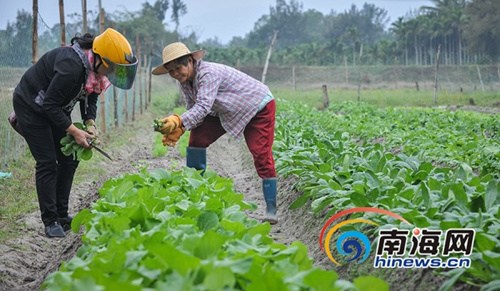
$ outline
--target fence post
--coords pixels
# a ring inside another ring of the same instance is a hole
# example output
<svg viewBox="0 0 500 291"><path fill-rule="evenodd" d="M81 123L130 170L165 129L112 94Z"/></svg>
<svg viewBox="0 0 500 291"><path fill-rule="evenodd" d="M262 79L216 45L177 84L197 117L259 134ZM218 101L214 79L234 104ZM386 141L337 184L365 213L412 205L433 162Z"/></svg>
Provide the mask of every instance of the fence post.
<svg viewBox="0 0 500 291"><path fill-rule="evenodd" d="M65 24L64 7L64 2L63 0L59 0L59 11L60 17L61 41L61 46L64 46L66 42Z"/></svg>
<svg viewBox="0 0 500 291"><path fill-rule="evenodd" d="M106 94L102 93L99 95L100 101L100 113L99 118L101 121L100 126L100 130L102 134L106 133L106 118L105 99L105 95ZM103 7L102 9L101 0L99 0L99 30L101 34L104 30L105 13Z"/></svg>
<svg viewBox="0 0 500 291"><path fill-rule="evenodd" d="M124 90L124 103L123 110L125 123L127 123L129 120L128 103L128 90Z"/></svg>
<svg viewBox="0 0 500 291"><path fill-rule="evenodd" d="M114 114L114 125L116 129L119 125L118 114L118 96L116 86L113 86L113 100L114 106L113 104Z"/></svg>
<svg viewBox="0 0 500 291"><path fill-rule="evenodd" d="M437 100L438 82L438 75L439 65L440 49L440 45L438 45L438 47L436 55L436 64L435 77L434 94L434 105L437 105Z"/></svg>
<svg viewBox="0 0 500 291"><path fill-rule="evenodd" d="M151 98L152 78L151 69L152 59L153 53L151 48L150 51L150 52L148 64L148 84L148 103L151 103Z"/></svg>
<svg viewBox="0 0 500 291"><path fill-rule="evenodd" d="M349 82L349 73L347 61L347 58L344 54L344 61L345 75L345 79L346 87L348 86Z"/></svg>
<svg viewBox="0 0 500 291"><path fill-rule="evenodd" d="M329 106L329 98L327 89L327 85L325 83L323 86L322 84L323 100L323 109L327 109Z"/></svg>
<svg viewBox="0 0 500 291"><path fill-rule="evenodd" d="M32 35L32 62L34 65L37 61L38 49L38 0L33 0L33 25L32 30L33 28Z"/></svg>
<svg viewBox="0 0 500 291"><path fill-rule="evenodd" d="M267 72L268 66L273 48L276 40L278 31L274 31L273 37L269 48L265 63L262 78L262 83L265 83L266 76Z"/></svg>
<svg viewBox="0 0 500 291"><path fill-rule="evenodd" d="M482 78L480 69L479 65L476 64L477 71L479 80L481 85L482 91L483 92L485 91L484 84Z"/></svg>
<svg viewBox="0 0 500 291"><path fill-rule="evenodd" d="M138 83L139 95L139 114L143 114L143 101L142 82L142 78L143 60L144 59L140 58L138 63L138 67L137 72L138 70L138 76L139 85ZM141 56L141 48L140 37L138 33L136 36L136 40L137 50L136 55Z"/></svg>

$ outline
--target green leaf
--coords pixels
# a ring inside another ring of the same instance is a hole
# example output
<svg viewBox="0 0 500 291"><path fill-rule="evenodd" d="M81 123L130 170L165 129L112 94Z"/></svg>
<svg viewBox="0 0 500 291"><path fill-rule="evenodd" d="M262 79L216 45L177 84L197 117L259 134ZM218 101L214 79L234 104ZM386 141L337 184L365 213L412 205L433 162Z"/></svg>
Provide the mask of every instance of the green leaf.
<svg viewBox="0 0 500 291"><path fill-rule="evenodd" d="M79 122L75 122L73 123L78 129L85 130L85 125L83 123Z"/></svg>
<svg viewBox="0 0 500 291"><path fill-rule="evenodd" d="M233 289L231 288L234 287L236 281L234 273L228 268L220 267L216 267L210 270L209 270L202 284L209 290L222 290L225 288Z"/></svg>
<svg viewBox="0 0 500 291"><path fill-rule="evenodd" d="M211 230L209 230L203 235L201 239L199 239L196 246L194 250L194 254L199 258L203 259L207 259L212 256L216 255L220 250L225 241L221 235Z"/></svg>
<svg viewBox="0 0 500 291"><path fill-rule="evenodd" d="M92 216L93 218L93 215L89 209L85 208L79 212L76 216L74 216L71 224L71 228L74 233L78 233L80 229L81 226L91 219Z"/></svg>
<svg viewBox="0 0 500 291"><path fill-rule="evenodd" d="M427 208L431 207L430 191L428 186L426 182L423 182L422 181L420 189L422 191L420 192L422 196L424 205Z"/></svg>
<svg viewBox="0 0 500 291"><path fill-rule="evenodd" d="M349 196L350 198L352 203L356 206L361 207L368 206L369 204L368 199L363 195L356 192L357 193L353 193Z"/></svg>
<svg viewBox="0 0 500 291"><path fill-rule="evenodd" d="M493 281L492 281L487 284L482 286L480 290L481 291L496 291L500 290L500 279L498 279Z"/></svg>
<svg viewBox="0 0 500 291"><path fill-rule="evenodd" d="M197 226L198 226L200 230L205 231L216 227L219 223L219 219L216 213L209 211L207 211L203 213L198 217Z"/></svg>
<svg viewBox="0 0 500 291"><path fill-rule="evenodd" d="M456 183L458 184L453 184L451 187L451 191L452 191L459 205L460 205L465 209L468 203L468 198L463 186L461 183Z"/></svg>
<svg viewBox="0 0 500 291"><path fill-rule="evenodd" d="M200 264L200 259L199 259L176 248L177 247L169 242L162 242L164 243L159 243L149 246L149 251L165 264L177 272L186 277L188 273L195 270Z"/></svg>
<svg viewBox="0 0 500 291"><path fill-rule="evenodd" d="M452 277L447 280L440 286L439 291L447 291L451 290L453 286L457 281L462 274L464 274L467 269L455 269L453 270L448 272L445 274Z"/></svg>
<svg viewBox="0 0 500 291"><path fill-rule="evenodd" d="M90 160L92 158L93 154L92 150L90 149L86 149L86 148L82 150L80 154L80 159L83 160Z"/></svg>
<svg viewBox="0 0 500 291"><path fill-rule="evenodd" d="M289 207L289 209L296 209L301 207L305 205L308 201L310 197L310 195L309 193L305 193L300 196L294 201L293 202Z"/></svg>
<svg viewBox="0 0 500 291"><path fill-rule="evenodd" d="M389 289L389 285L383 280L379 278L371 276L361 276L353 280L354 285L361 291L366 290L388 291Z"/></svg>
<svg viewBox="0 0 500 291"><path fill-rule="evenodd" d="M308 271L308 273L303 280L307 287L309 287L314 290L333 290L334 288L335 282L338 278L338 274L330 270L312 269Z"/></svg>
<svg viewBox="0 0 500 291"><path fill-rule="evenodd" d="M500 270L500 253L495 252L491 251L487 251L483 252L483 257L484 261L490 265L493 269Z"/></svg>
<svg viewBox="0 0 500 291"><path fill-rule="evenodd" d="M72 142L73 140L74 142L74 138L71 135L67 134L67 135L62 138L61 137L60 144L64 146Z"/></svg>
<svg viewBox="0 0 500 291"><path fill-rule="evenodd" d="M499 184L493 181L490 181L487 186L487 187L485 195L485 203L486 209L487 211L493 207L497 202L495 202L499 199L500 193L499 188Z"/></svg>
<svg viewBox="0 0 500 291"><path fill-rule="evenodd" d="M486 233L481 232L477 232L476 234L475 241L474 245L482 252L487 251L491 251L497 246L498 240L498 239Z"/></svg>
<svg viewBox="0 0 500 291"><path fill-rule="evenodd" d="M459 221L454 220L452 221L441 221L440 224L440 228L443 230L445 230L453 228L461 228L463 227Z"/></svg>

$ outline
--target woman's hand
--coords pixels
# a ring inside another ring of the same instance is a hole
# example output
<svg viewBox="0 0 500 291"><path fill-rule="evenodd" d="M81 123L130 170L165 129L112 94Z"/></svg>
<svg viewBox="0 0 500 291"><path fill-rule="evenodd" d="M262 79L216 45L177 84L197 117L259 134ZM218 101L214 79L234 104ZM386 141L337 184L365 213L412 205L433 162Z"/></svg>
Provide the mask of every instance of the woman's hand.
<svg viewBox="0 0 500 291"><path fill-rule="evenodd" d="M73 137L77 143L78 144L85 148L89 148L91 147L89 143L87 142L93 137L89 133L76 127L75 125L71 124L66 130L66 132L73 136Z"/></svg>

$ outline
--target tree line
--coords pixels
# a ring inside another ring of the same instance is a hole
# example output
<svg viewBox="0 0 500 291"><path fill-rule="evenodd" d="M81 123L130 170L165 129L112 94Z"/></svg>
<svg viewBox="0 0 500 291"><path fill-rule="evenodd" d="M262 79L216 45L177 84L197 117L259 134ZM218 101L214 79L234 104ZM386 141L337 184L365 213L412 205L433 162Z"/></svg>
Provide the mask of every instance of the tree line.
<svg viewBox="0 0 500 291"><path fill-rule="evenodd" d="M337 12L332 9L330 13L324 14L314 9L304 10L302 3L296 0L277 0L268 13L257 19L252 30L247 35L234 37L228 44L221 44L217 37L200 43L195 31L179 33L179 19L187 13L189 8L182 0L158 0L152 4L144 2L141 10L134 12L116 12L105 15L105 26L114 27L126 35L136 47L142 48L140 54L152 54L154 63L161 63L161 50L169 42L180 40L195 48L202 47L208 51L206 59L234 65L262 65L273 34L277 31L277 39L271 62L277 65L428 65L435 64L440 53L439 62L447 65L486 64L498 63L500 59L500 30L496 27L500 20L500 0L433 0L433 6L423 6L390 23L387 11L372 4L365 3L362 7L352 6L344 12ZM0 54L4 56L14 53L18 56L0 59L1 66L25 66L30 64L32 15L25 11L18 11L17 21L8 24L6 29L0 31ZM59 25L55 25L39 36L40 51L45 51L58 45ZM65 26L69 38L82 31L82 16L76 13ZM99 25L98 13L90 11L89 33L97 33Z"/></svg>

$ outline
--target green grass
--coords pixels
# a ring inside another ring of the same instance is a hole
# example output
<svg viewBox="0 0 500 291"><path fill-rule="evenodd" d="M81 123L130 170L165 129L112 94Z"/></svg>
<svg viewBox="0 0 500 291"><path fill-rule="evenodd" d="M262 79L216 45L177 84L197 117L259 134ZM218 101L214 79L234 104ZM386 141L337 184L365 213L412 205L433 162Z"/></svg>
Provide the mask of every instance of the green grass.
<svg viewBox="0 0 500 291"><path fill-rule="evenodd" d="M434 101L434 93L431 91L418 91L411 89L379 89L361 90L358 98L358 94L357 90L349 90L342 89L338 90L329 90L328 93L330 103L348 101L361 101L381 107L428 107L435 106ZM437 96L437 106L457 105L461 106L470 105L471 97L475 105L488 107L493 106L500 101L500 92L458 92L440 91ZM274 96L283 98L294 101L299 101L318 109L323 108L323 94L321 90L295 91L290 89L276 88L271 88Z"/></svg>
<svg viewBox="0 0 500 291"><path fill-rule="evenodd" d="M0 179L0 205L2 205L0 208L0 242L15 235L17 220L24 215L32 212L38 208L38 204L36 196L34 178L34 169L35 163L30 154L26 152L18 159L10 163L7 172L13 173L10 178Z"/></svg>

